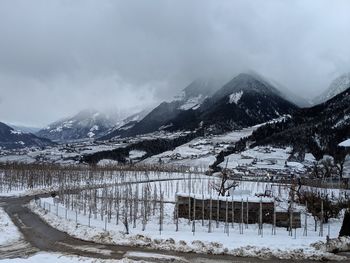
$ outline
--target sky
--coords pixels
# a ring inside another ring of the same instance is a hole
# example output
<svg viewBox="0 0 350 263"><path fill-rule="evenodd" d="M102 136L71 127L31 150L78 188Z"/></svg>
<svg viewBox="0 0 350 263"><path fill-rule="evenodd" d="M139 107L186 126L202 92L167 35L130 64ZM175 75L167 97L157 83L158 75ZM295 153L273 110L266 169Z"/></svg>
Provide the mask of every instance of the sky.
<svg viewBox="0 0 350 263"><path fill-rule="evenodd" d="M309 99L318 95L339 75L350 71L350 1L346 0L198 0L69 0L0 0L0 121L23 125L42 126L87 108L92 108L103 111L116 110L123 112L133 112L169 99L196 78L222 76L228 80L241 72L252 70L279 83L296 94Z"/></svg>

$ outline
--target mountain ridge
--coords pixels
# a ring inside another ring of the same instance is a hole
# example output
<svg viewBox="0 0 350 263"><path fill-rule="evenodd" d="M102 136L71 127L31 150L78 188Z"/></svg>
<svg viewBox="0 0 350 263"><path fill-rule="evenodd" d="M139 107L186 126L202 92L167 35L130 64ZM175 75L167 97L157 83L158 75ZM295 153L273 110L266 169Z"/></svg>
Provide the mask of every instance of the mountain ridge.
<svg viewBox="0 0 350 263"><path fill-rule="evenodd" d="M27 133L20 131L16 130L9 126L4 123L0 122L0 147L6 149L18 149L28 147L44 147L54 145L54 143L47 139L43 138L41 138L31 133Z"/></svg>

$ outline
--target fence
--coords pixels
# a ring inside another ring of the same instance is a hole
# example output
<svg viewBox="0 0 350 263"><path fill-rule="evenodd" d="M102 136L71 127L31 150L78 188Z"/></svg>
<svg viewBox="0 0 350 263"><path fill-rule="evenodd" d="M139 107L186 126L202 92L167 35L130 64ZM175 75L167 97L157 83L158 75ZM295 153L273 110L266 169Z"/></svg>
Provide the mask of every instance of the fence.
<svg viewBox="0 0 350 263"><path fill-rule="evenodd" d="M192 220L212 220L233 223L231 222L246 224L262 224L264 223L271 224L275 227L283 227L300 228L301 226L300 212L294 211L276 211L276 206L274 200L271 198L259 198L251 198L250 201L248 197L244 200L234 200L234 197L203 197L205 196L195 198L195 197L183 195L177 195L177 213L178 217L185 218Z"/></svg>

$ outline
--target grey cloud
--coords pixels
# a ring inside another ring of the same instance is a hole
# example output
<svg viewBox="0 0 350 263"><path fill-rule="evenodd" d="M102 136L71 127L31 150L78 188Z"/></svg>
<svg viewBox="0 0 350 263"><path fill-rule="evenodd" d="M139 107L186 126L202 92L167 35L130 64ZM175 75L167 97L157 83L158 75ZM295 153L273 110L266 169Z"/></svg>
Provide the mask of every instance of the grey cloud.
<svg viewBox="0 0 350 263"><path fill-rule="evenodd" d="M101 109L112 108L132 109L141 108L173 95L198 76L207 75L222 75L228 78L250 69L275 80L295 92L309 98L318 94L339 74L350 71L349 47L350 43L350 2L346 0L310 0L280 1L276 0L256 1L243 0L239 1L192 0L155 0L151 1L83 0L72 1L64 0L2 0L0 4L0 86L2 101L0 108L0 120L42 125L90 106Z"/></svg>

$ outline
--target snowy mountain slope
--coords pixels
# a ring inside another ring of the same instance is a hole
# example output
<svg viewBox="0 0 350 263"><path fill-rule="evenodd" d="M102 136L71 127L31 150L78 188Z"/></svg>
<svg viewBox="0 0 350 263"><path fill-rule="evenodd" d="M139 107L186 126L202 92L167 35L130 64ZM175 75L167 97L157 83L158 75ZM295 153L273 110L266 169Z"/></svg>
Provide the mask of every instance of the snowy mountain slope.
<svg viewBox="0 0 350 263"><path fill-rule="evenodd" d="M94 138L104 135L111 128L116 125L116 120L113 116L109 116L103 113L93 110L85 110L80 112L76 115L53 123L46 128L39 131L37 135L41 137L50 139L54 141L64 142L67 141Z"/></svg>
<svg viewBox="0 0 350 263"><path fill-rule="evenodd" d="M325 102L310 108L299 109L287 121L276 124L271 124L263 126L253 133L252 139L258 145L264 145L269 144L274 145L293 146L294 150L302 152L310 151L318 160L325 154L333 154L337 152L337 145L349 137L350 131L350 87L348 89Z"/></svg>
<svg viewBox="0 0 350 263"><path fill-rule="evenodd" d="M144 118L151 110L149 109L145 109L141 111L131 115L119 122L105 133L105 134L101 135L103 136L96 139L99 140L105 140L114 137L114 134L116 134L123 130L127 130L131 128L138 122Z"/></svg>
<svg viewBox="0 0 350 263"><path fill-rule="evenodd" d="M32 133L34 134L40 130L42 128L34 127L19 125L13 125L8 123L6 124L16 130L21 131L25 133Z"/></svg>
<svg viewBox="0 0 350 263"><path fill-rule="evenodd" d="M29 147L43 147L53 145L53 144L50 140L46 139L40 138L30 133L26 133L16 130L5 124L0 122L0 147L6 149L13 149Z"/></svg>
<svg viewBox="0 0 350 263"><path fill-rule="evenodd" d="M240 74L225 85L212 96L204 101L199 108L183 112L171 120L165 125L169 126L168 130L179 130L194 129L202 127L212 132L223 132L239 128L251 126L268 121L293 112L297 109L297 106L286 100L281 97L281 93L274 87L266 82L250 74Z"/></svg>
<svg viewBox="0 0 350 263"><path fill-rule="evenodd" d="M209 80L199 79L194 81L183 90L180 95L175 97L171 102L163 102L151 111L142 119L136 122L128 123L116 130L102 137L103 140L110 139L114 137L119 137L134 136L139 134L143 134L161 130L167 127L167 123L182 112L199 108L203 101L220 87L221 83L219 80Z"/></svg>
<svg viewBox="0 0 350 263"><path fill-rule="evenodd" d="M200 128L203 123L205 127L218 132L228 131L237 128L247 127L273 119L293 112L297 107L292 103L283 98L281 92L262 78L257 75L247 74L240 74L225 85L219 89L221 82L219 81L197 80L193 82L183 90L182 94L169 102L164 102L154 109L141 120L136 123L122 127L103 137L100 139L110 139L114 137L125 137L154 132L160 130L176 131L179 130L194 130Z"/></svg>
<svg viewBox="0 0 350 263"><path fill-rule="evenodd" d="M333 80L328 88L319 96L314 99L315 104L318 104L326 101L341 93L350 87L350 73L347 73L340 76Z"/></svg>

